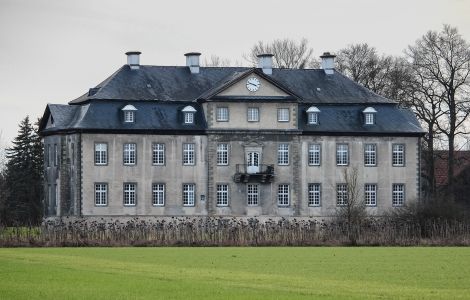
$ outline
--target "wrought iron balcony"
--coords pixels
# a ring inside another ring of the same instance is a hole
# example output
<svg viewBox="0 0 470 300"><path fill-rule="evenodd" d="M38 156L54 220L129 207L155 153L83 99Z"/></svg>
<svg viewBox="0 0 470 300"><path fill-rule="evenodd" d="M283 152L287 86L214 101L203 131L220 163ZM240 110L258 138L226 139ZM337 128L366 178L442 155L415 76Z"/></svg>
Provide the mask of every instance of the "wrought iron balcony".
<svg viewBox="0 0 470 300"><path fill-rule="evenodd" d="M236 164L236 172L234 176L234 181L238 183L242 182L244 183L253 182L268 183L273 182L274 178L274 165L267 165L263 164L256 166L249 165L245 164Z"/></svg>

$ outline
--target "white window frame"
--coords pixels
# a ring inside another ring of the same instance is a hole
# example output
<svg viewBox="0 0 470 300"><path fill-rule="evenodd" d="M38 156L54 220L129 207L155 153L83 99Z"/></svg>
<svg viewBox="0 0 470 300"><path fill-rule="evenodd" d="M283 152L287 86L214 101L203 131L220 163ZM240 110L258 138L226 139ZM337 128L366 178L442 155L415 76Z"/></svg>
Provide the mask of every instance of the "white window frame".
<svg viewBox="0 0 470 300"><path fill-rule="evenodd" d="M229 149L229 147L227 143L222 143L217 145L217 165L221 166L225 166L229 164L229 159L228 161L229 153L228 147Z"/></svg>
<svg viewBox="0 0 470 300"><path fill-rule="evenodd" d="M165 165L165 144L161 143L153 143L152 146L152 164L155 165Z"/></svg>
<svg viewBox="0 0 470 300"><path fill-rule="evenodd" d="M247 205L250 206L258 206L259 204L259 185L257 184L247 184Z"/></svg>
<svg viewBox="0 0 470 300"><path fill-rule="evenodd" d="M250 122L259 122L260 118L259 117L259 107L248 107L247 112L247 121Z"/></svg>
<svg viewBox="0 0 470 300"><path fill-rule="evenodd" d="M134 123L135 121L135 111L133 111L125 110L124 113L124 122L127 123Z"/></svg>
<svg viewBox="0 0 470 300"><path fill-rule="evenodd" d="M165 204L165 184L163 183L153 183L152 186L152 205L155 206L164 206Z"/></svg>
<svg viewBox="0 0 470 300"><path fill-rule="evenodd" d="M185 207L191 206L195 206L195 184L183 184L183 206L187 206Z"/></svg>
<svg viewBox="0 0 470 300"><path fill-rule="evenodd" d="M289 165L289 144L283 143L278 145L278 165L282 166L286 166Z"/></svg>
<svg viewBox="0 0 470 300"><path fill-rule="evenodd" d="M309 183L308 186L308 206L313 207L317 207L321 206L321 184L319 183Z"/></svg>
<svg viewBox="0 0 470 300"><path fill-rule="evenodd" d="M394 183L396 184L392 184L392 206L397 207L399 207L404 206L406 197L405 190L405 184L401 183Z"/></svg>
<svg viewBox="0 0 470 300"><path fill-rule="evenodd" d="M309 112L308 115L308 124L315 125L319 124L318 123L318 113L316 112Z"/></svg>
<svg viewBox="0 0 470 300"><path fill-rule="evenodd" d="M183 146L183 165L195 165L195 144L193 143L184 143Z"/></svg>
<svg viewBox="0 0 470 300"><path fill-rule="evenodd" d="M124 206L136 206L137 200L137 184L135 183L124 183L123 190Z"/></svg>
<svg viewBox="0 0 470 300"><path fill-rule="evenodd" d="M227 107L217 107L216 110L216 121L219 122L228 122L229 120L229 108Z"/></svg>
<svg viewBox="0 0 470 300"><path fill-rule="evenodd" d="M287 184L279 184L278 187L277 200L278 198L278 206L283 207L289 206L290 204L290 186Z"/></svg>
<svg viewBox="0 0 470 300"><path fill-rule="evenodd" d="M94 146L94 161L95 165L107 165L108 161L107 148L107 143L95 143Z"/></svg>
<svg viewBox="0 0 470 300"><path fill-rule="evenodd" d="M364 204L367 206L377 206L377 184L365 184L364 187Z"/></svg>
<svg viewBox="0 0 470 300"><path fill-rule="evenodd" d="M216 205L220 207L224 207L228 206L229 198L229 189L228 184L217 184L216 187Z"/></svg>
<svg viewBox="0 0 470 300"><path fill-rule="evenodd" d="M136 151L137 147L136 143L125 143L123 146L123 164L126 165L136 165Z"/></svg>
<svg viewBox="0 0 470 300"><path fill-rule="evenodd" d="M311 166L320 166L321 164L321 145L319 144L309 144L308 157L308 164Z"/></svg>
<svg viewBox="0 0 470 300"><path fill-rule="evenodd" d="M107 206L107 196L108 184L106 183L96 183L94 184L95 188L95 206Z"/></svg>
<svg viewBox="0 0 470 300"><path fill-rule="evenodd" d="M341 143L336 145L336 162L337 166L345 166L349 165L349 145L344 143Z"/></svg>
<svg viewBox="0 0 470 300"><path fill-rule="evenodd" d="M184 112L184 123L187 124L193 124L194 122L194 112Z"/></svg>
<svg viewBox="0 0 470 300"><path fill-rule="evenodd" d="M344 183L339 183L341 184L337 184L336 189L336 205L339 206L346 206L348 203L348 185Z"/></svg>
<svg viewBox="0 0 470 300"><path fill-rule="evenodd" d="M278 108L277 114L278 118L278 122L289 122L290 120L290 109L288 108Z"/></svg>
<svg viewBox="0 0 470 300"><path fill-rule="evenodd" d="M375 113L365 113L365 125L374 125L375 121Z"/></svg>
<svg viewBox="0 0 470 300"><path fill-rule="evenodd" d="M375 144L365 144L364 147L364 165L367 166L377 166L377 145Z"/></svg>
<svg viewBox="0 0 470 300"><path fill-rule="evenodd" d="M392 166L397 167L401 167L405 166L405 145L403 144L392 144Z"/></svg>

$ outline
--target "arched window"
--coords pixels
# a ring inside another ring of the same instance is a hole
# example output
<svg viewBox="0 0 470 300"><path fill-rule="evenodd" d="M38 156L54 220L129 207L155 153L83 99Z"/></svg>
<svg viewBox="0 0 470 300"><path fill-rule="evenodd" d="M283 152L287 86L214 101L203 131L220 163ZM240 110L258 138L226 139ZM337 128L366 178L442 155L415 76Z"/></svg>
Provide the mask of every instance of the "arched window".
<svg viewBox="0 0 470 300"><path fill-rule="evenodd" d="M134 123L135 121L135 112L138 110L132 105L126 105L123 109L122 107L123 114L123 118L125 123Z"/></svg>
<svg viewBox="0 0 470 300"><path fill-rule="evenodd" d="M313 106L311 106L311 107L307 109L308 120L308 124L315 125L319 124L319 115L320 111L317 107Z"/></svg>
<svg viewBox="0 0 470 300"><path fill-rule="evenodd" d="M375 123L375 116L377 112L373 107L367 107L367 108L363 110L364 118L364 124L367 125L374 125Z"/></svg>
<svg viewBox="0 0 470 300"><path fill-rule="evenodd" d="M194 107L190 106L186 106L182 111L184 115L184 124L193 124L194 122L194 117L196 110Z"/></svg>

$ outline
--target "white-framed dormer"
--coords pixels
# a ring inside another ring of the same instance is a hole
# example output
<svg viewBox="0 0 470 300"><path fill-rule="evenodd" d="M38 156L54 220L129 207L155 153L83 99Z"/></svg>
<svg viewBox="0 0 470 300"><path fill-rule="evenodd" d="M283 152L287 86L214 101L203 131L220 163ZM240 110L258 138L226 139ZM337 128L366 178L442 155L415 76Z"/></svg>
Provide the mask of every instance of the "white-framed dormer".
<svg viewBox="0 0 470 300"><path fill-rule="evenodd" d="M320 110L315 106L311 106L306 110L307 114L307 123L310 125L318 125L319 123L319 116Z"/></svg>
<svg viewBox="0 0 470 300"><path fill-rule="evenodd" d="M196 109L194 107L190 106L185 106L182 111L183 113L184 124L194 124L195 118Z"/></svg>
<svg viewBox="0 0 470 300"><path fill-rule="evenodd" d="M364 118L364 125L374 125L376 121L376 119L375 121L377 111L372 107L367 107L367 108L363 110Z"/></svg>
<svg viewBox="0 0 470 300"><path fill-rule="evenodd" d="M135 123L135 116L137 109L132 105L129 104L122 108L123 116L124 123Z"/></svg>

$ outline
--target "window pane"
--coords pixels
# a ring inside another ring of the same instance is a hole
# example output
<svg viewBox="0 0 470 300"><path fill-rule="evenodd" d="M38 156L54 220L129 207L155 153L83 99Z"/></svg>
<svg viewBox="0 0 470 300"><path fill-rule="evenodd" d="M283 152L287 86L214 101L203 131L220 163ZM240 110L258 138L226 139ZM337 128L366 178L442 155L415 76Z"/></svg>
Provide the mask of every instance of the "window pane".
<svg viewBox="0 0 470 300"><path fill-rule="evenodd" d="M259 193L258 185L254 184L248 184L247 187L247 202L248 206L256 206L258 205Z"/></svg>
<svg viewBox="0 0 470 300"><path fill-rule="evenodd" d="M124 205L128 206L132 206L136 205L136 184L128 183L126 184L124 184Z"/></svg>
<svg viewBox="0 0 470 300"><path fill-rule="evenodd" d="M405 197L405 191L404 184L393 184L392 189L392 205L395 206L402 206L404 205Z"/></svg>
<svg viewBox="0 0 470 300"><path fill-rule="evenodd" d="M136 163L136 144L124 144L124 154L123 152L124 164L127 165L135 165Z"/></svg>
<svg viewBox="0 0 470 300"><path fill-rule="evenodd" d="M255 122L259 121L259 108L248 108L248 121L253 122Z"/></svg>
<svg viewBox="0 0 470 300"><path fill-rule="evenodd" d="M195 159L195 145L193 144L183 144L183 164L186 165L194 165Z"/></svg>
<svg viewBox="0 0 470 300"><path fill-rule="evenodd" d="M311 124L318 124L318 113L308 113L308 123Z"/></svg>
<svg viewBox="0 0 470 300"><path fill-rule="evenodd" d="M364 150L364 164L367 166L375 166L377 162L376 161L376 145L374 144L366 144Z"/></svg>
<svg viewBox="0 0 470 300"><path fill-rule="evenodd" d="M281 206L288 206L289 204L289 185L282 184L278 186L278 205Z"/></svg>
<svg viewBox="0 0 470 300"><path fill-rule="evenodd" d="M217 202L217 206L228 206L228 185L224 184L219 184L221 185L217 185L217 193L216 198Z"/></svg>
<svg viewBox="0 0 470 300"><path fill-rule="evenodd" d="M337 206L344 206L348 204L348 195L347 184L337 184Z"/></svg>
<svg viewBox="0 0 470 300"><path fill-rule="evenodd" d="M278 165L288 165L289 163L289 145L287 144L279 144L278 147Z"/></svg>
<svg viewBox="0 0 470 300"><path fill-rule="evenodd" d="M108 205L107 204L107 184L95 184L95 205L100 206Z"/></svg>
<svg viewBox="0 0 470 300"><path fill-rule="evenodd" d="M320 184L316 183L314 183L308 185L308 205L311 206L320 206L321 202L321 188Z"/></svg>
<svg viewBox="0 0 470 300"><path fill-rule="evenodd" d="M183 187L183 206L194 206L195 201L195 192L194 194L195 189L195 185L193 184L184 184Z"/></svg>
<svg viewBox="0 0 470 300"><path fill-rule="evenodd" d="M309 165L318 166L320 165L320 153L321 149L320 144L313 144L309 145L309 154L308 152L309 158L308 156Z"/></svg>
<svg viewBox="0 0 470 300"><path fill-rule="evenodd" d="M404 166L405 156L405 151L404 153L405 146L402 144L394 144L392 147L392 162L393 166Z"/></svg>
<svg viewBox="0 0 470 300"><path fill-rule="evenodd" d="M281 122L285 122L289 121L289 109L287 108L282 108L278 109L278 121Z"/></svg>
<svg viewBox="0 0 470 300"><path fill-rule="evenodd" d="M194 113L184 113L184 123L186 124L190 124L194 123Z"/></svg>
<svg viewBox="0 0 470 300"><path fill-rule="evenodd" d="M163 206L165 202L165 185L163 184L153 184L152 187L152 204L156 206Z"/></svg>
<svg viewBox="0 0 470 300"><path fill-rule="evenodd" d="M348 162L349 157L348 152L348 145L346 144L338 144L337 147L336 161L338 166L348 165L349 161Z"/></svg>
<svg viewBox="0 0 470 300"><path fill-rule="evenodd" d="M132 111L126 111L125 110L124 115L125 122L134 122L134 112Z"/></svg>
<svg viewBox="0 0 470 300"><path fill-rule="evenodd" d="M95 164L98 165L103 165L107 164L107 144L105 143L99 143L95 144Z"/></svg>
<svg viewBox="0 0 470 300"><path fill-rule="evenodd" d="M228 121L229 119L229 111L227 107L218 107L216 113L216 120L219 121Z"/></svg>
<svg viewBox="0 0 470 300"><path fill-rule="evenodd" d="M155 165L164 165L165 163L165 145L163 144L153 144L152 147L152 163Z"/></svg>
<svg viewBox="0 0 470 300"><path fill-rule="evenodd" d="M228 165L228 144L218 144L217 147L217 165Z"/></svg>
<svg viewBox="0 0 470 300"><path fill-rule="evenodd" d="M364 188L365 194L365 205L368 206L375 206L376 204L376 198L377 186L374 184L366 184Z"/></svg>

